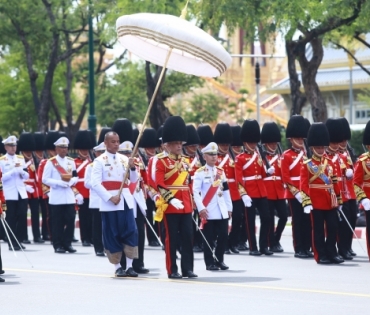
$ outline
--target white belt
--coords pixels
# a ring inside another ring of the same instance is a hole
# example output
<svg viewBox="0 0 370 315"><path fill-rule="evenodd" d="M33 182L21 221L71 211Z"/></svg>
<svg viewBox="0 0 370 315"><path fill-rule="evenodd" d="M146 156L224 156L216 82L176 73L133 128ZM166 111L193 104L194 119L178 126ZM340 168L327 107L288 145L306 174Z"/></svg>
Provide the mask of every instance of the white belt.
<svg viewBox="0 0 370 315"><path fill-rule="evenodd" d="M235 179L227 179L227 181L231 183L231 182L235 182Z"/></svg>
<svg viewBox="0 0 370 315"><path fill-rule="evenodd" d="M83 178L78 178L78 181L76 182L84 182L85 179Z"/></svg>
<svg viewBox="0 0 370 315"><path fill-rule="evenodd" d="M300 180L300 176L296 176L298 177L293 177L289 178L293 181L297 181Z"/></svg>
<svg viewBox="0 0 370 315"><path fill-rule="evenodd" d="M265 181L271 180L269 181L276 180L281 180L281 177L279 176L271 176L264 178L264 182Z"/></svg>
<svg viewBox="0 0 370 315"><path fill-rule="evenodd" d="M263 177L260 175L254 175L256 176L243 177L243 180L246 181L261 179Z"/></svg>

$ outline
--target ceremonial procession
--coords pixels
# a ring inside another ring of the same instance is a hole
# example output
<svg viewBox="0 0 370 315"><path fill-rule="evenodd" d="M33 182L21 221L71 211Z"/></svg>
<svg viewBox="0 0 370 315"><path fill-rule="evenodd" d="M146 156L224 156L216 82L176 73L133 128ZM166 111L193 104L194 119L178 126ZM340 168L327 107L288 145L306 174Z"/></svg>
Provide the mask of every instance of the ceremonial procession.
<svg viewBox="0 0 370 315"><path fill-rule="evenodd" d="M32 4L26 0L11 4L1 0L0 47L0 289L0 314L101 314L115 312L150 314L345 314L368 311L370 268L370 85L370 2L365 0L340 1L334 5L325 2L283 3L277 1L166 0L150 1L118 0L114 2L38 0Z"/></svg>

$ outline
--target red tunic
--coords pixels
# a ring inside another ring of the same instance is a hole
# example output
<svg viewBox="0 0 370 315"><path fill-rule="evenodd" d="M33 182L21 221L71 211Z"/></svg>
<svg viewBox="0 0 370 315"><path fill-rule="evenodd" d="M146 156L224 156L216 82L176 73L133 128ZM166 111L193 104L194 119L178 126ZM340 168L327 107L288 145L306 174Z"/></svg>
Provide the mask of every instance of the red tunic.
<svg viewBox="0 0 370 315"><path fill-rule="evenodd" d="M30 159L32 160L26 162L26 164L30 164L27 166L27 170L29 174L29 179L26 180L25 183L26 184L30 186L34 189L34 193L31 193L27 192L28 196L28 199L37 199L43 194L40 194L40 186L38 180L37 171L36 171L33 159Z"/></svg>
<svg viewBox="0 0 370 315"><path fill-rule="evenodd" d="M78 191L83 197L83 198L88 199L89 197L89 189L88 189L84 186L85 176L86 167L91 163L91 160L89 159L83 160L78 157L74 159L76 167L78 177L78 181L75 186ZM83 163L84 165L81 169L80 167Z"/></svg>
<svg viewBox="0 0 370 315"><path fill-rule="evenodd" d="M261 159L257 152L249 153L251 152L245 152L236 156L235 161L235 175L239 190L240 186L245 190L246 194L253 198L258 198L267 197L267 192L263 180L267 176ZM243 194L241 191L241 195Z"/></svg>
<svg viewBox="0 0 370 315"><path fill-rule="evenodd" d="M354 178L349 179L345 177L345 173L347 169L353 169L354 168L350 155L346 152L342 153L338 153L341 159L341 161L345 167L344 171L343 169L344 174L344 178L343 180L346 198L349 200L356 199L356 196L354 188Z"/></svg>
<svg viewBox="0 0 370 315"><path fill-rule="evenodd" d="M359 201L366 198L370 198L370 155L367 151L367 153L362 154L359 158L355 166L354 175L354 190L356 195L356 199Z"/></svg>
<svg viewBox="0 0 370 315"><path fill-rule="evenodd" d="M43 198L43 199L47 199L49 197L45 194L48 193L50 190L50 188L46 185L42 183L42 180L44 168L48 160L49 159L42 159L39 164L38 170L37 171L37 175L39 179L38 185L39 191L39 196Z"/></svg>
<svg viewBox="0 0 370 315"><path fill-rule="evenodd" d="M239 192L235 174L235 163L231 156L228 155L228 159L226 161L223 165L223 169L227 180L231 198L232 201L236 201L241 199L240 192ZM219 166L225 158L225 155L221 155L219 154L217 159L216 166Z"/></svg>
<svg viewBox="0 0 370 315"><path fill-rule="evenodd" d="M331 152L327 152L326 156L330 159L333 164L333 172L336 177L338 182L338 186L340 190L343 202L345 202L349 200L345 192L344 179L345 181L345 171L344 169L345 167L339 155L340 154L332 154Z"/></svg>
<svg viewBox="0 0 370 315"><path fill-rule="evenodd" d="M168 214L181 214L190 213L193 211L192 198L190 193L189 182L190 176L188 171L190 166L186 163L186 159L182 155L177 156L170 154L166 155L160 154L157 156L158 160L156 163L156 167L155 172L156 176L155 181L156 187L159 192L168 206L165 213ZM169 203L172 198L176 198L182 201L185 209L178 210ZM182 172L187 173L183 180L175 186L174 185ZM173 195L172 191L176 192Z"/></svg>
<svg viewBox="0 0 370 315"><path fill-rule="evenodd" d="M195 156L185 156L186 161L189 165L189 174L191 179L189 187L190 187L191 194L193 194L192 188L192 184L194 177L195 172L201 167L202 167L202 165L197 156L193 155Z"/></svg>
<svg viewBox="0 0 370 315"><path fill-rule="evenodd" d="M306 159L305 155L300 153L304 151L298 151L294 149L288 149L282 154L281 159L281 173L283 182L286 186L284 198L287 199L295 199L294 195L300 191L300 177L301 167L304 159ZM299 158L300 154L302 156Z"/></svg>
<svg viewBox="0 0 370 315"><path fill-rule="evenodd" d="M272 176L268 176L264 178L264 182L267 194L267 198L270 200L274 200L283 199L285 198L285 190L284 185L282 181L281 166L281 162L280 158L277 154L270 155L272 154L266 154L266 157L269 162L270 166L275 168L275 172Z"/></svg>

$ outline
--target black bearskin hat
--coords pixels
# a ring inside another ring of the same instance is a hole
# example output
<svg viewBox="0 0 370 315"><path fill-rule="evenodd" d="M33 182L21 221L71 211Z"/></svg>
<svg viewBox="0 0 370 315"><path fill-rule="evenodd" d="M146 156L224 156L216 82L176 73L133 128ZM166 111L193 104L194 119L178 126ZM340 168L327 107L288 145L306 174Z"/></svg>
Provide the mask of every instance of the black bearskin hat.
<svg viewBox="0 0 370 315"><path fill-rule="evenodd" d="M344 136L343 132L342 123L340 119L328 118L325 124L328 130L330 141L330 142L334 143L338 143L343 141L344 140Z"/></svg>
<svg viewBox="0 0 370 315"><path fill-rule="evenodd" d="M200 140L200 145L205 146L209 144L210 142L214 142L214 138L212 130L210 126L208 125L199 125L197 129L197 132L199 136Z"/></svg>
<svg viewBox="0 0 370 315"><path fill-rule="evenodd" d="M363 136L363 144L366 145L370 145L370 121L368 121L365 128Z"/></svg>
<svg viewBox="0 0 370 315"><path fill-rule="evenodd" d="M232 136L233 137L232 140L231 146L242 146L243 144L240 137L241 131L241 127L238 125L234 125L236 126L231 126Z"/></svg>
<svg viewBox="0 0 370 315"><path fill-rule="evenodd" d="M45 134L42 132L35 132L34 135L35 147L35 151L44 151L45 149Z"/></svg>
<svg viewBox="0 0 370 315"><path fill-rule="evenodd" d="M270 143L281 142L281 135L280 130L278 126L275 122L267 122L263 125L261 133L261 142L264 143Z"/></svg>
<svg viewBox="0 0 370 315"><path fill-rule="evenodd" d="M309 147L314 146L329 146L330 141L328 129L327 129L326 125L321 122L317 122L312 124L309 130L307 138L307 142Z"/></svg>
<svg viewBox="0 0 370 315"><path fill-rule="evenodd" d="M231 144L232 142L232 134L230 126L228 123L218 123L215 129L214 136L214 142L218 144Z"/></svg>
<svg viewBox="0 0 370 315"><path fill-rule="evenodd" d="M133 138L133 131L131 122L128 119L124 118L120 118L115 121L112 127L112 131L116 132L118 135L121 143L128 141L132 142Z"/></svg>
<svg viewBox="0 0 370 315"><path fill-rule="evenodd" d="M194 126L190 124L186 126L187 132L187 139L186 146L193 145L197 145L200 143L200 139L198 134Z"/></svg>
<svg viewBox="0 0 370 315"><path fill-rule="evenodd" d="M132 143L135 145L139 135L139 131L136 127L134 130L133 128L133 139Z"/></svg>
<svg viewBox="0 0 370 315"><path fill-rule="evenodd" d="M73 144L73 148L79 150L77 149L84 150L91 150L95 145L92 143L91 138L91 137L88 130L78 130L75 136L74 142Z"/></svg>
<svg viewBox="0 0 370 315"><path fill-rule="evenodd" d="M308 125L305 121L303 117L299 115L295 115L290 118L286 130L286 138L306 138L307 136L308 130L306 130Z"/></svg>
<svg viewBox="0 0 370 315"><path fill-rule="evenodd" d="M58 131L54 130L50 130L46 135L45 140L45 150L54 150L55 148L54 143L61 137Z"/></svg>
<svg viewBox="0 0 370 315"><path fill-rule="evenodd" d="M104 143L105 134L113 130L109 127L103 127L100 132L98 140L98 144L102 143L103 141Z"/></svg>
<svg viewBox="0 0 370 315"><path fill-rule="evenodd" d="M242 141L242 142L253 143L258 143L260 140L260 127L257 121L255 120L249 120L249 119L244 121L241 131L240 137Z"/></svg>
<svg viewBox="0 0 370 315"><path fill-rule="evenodd" d="M305 129L306 127L305 133L305 137L303 138L307 138L308 132L310 128L311 124L309 120L306 118L304 118L305 124Z"/></svg>
<svg viewBox="0 0 370 315"><path fill-rule="evenodd" d="M91 130L87 130L89 135L92 147L95 147L97 144L96 140L96 136L94 134Z"/></svg>
<svg viewBox="0 0 370 315"><path fill-rule="evenodd" d="M157 133L157 147L160 147L162 143L163 129L163 125L162 125L158 128Z"/></svg>
<svg viewBox="0 0 370 315"><path fill-rule="evenodd" d="M342 126L341 126L343 134L343 140L347 140L347 141L351 140L351 131L350 126L348 120L344 117L339 118L339 119L341 122Z"/></svg>
<svg viewBox="0 0 370 315"><path fill-rule="evenodd" d="M139 145L139 147L144 148L154 148L158 146L157 133L155 129L151 128L146 128L143 132Z"/></svg>
<svg viewBox="0 0 370 315"><path fill-rule="evenodd" d="M167 118L164 124L163 131L162 139L163 143L167 143L177 141L182 141L180 142L186 143L187 139L187 132L186 125L182 117L178 116L172 116L168 118Z"/></svg>
<svg viewBox="0 0 370 315"><path fill-rule="evenodd" d="M33 134L28 132L22 132L19 138L17 149L20 151L34 151L35 149L35 143Z"/></svg>

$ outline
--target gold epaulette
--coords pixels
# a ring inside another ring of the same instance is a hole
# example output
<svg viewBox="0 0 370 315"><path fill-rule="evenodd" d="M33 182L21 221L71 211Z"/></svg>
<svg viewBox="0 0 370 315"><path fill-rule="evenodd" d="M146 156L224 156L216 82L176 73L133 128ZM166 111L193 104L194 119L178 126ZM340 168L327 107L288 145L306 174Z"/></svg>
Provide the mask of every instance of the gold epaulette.
<svg viewBox="0 0 370 315"><path fill-rule="evenodd" d="M218 166L216 166L216 168L223 171L223 168Z"/></svg>
<svg viewBox="0 0 370 315"><path fill-rule="evenodd" d="M200 172L205 170L205 166L203 166L199 168L195 171L195 173Z"/></svg>
<svg viewBox="0 0 370 315"><path fill-rule="evenodd" d="M67 156L67 159L74 160L72 157Z"/></svg>
<svg viewBox="0 0 370 315"><path fill-rule="evenodd" d="M369 158L369 154L367 153L362 154L359 158L359 159L361 162L367 160L365 159Z"/></svg>
<svg viewBox="0 0 370 315"><path fill-rule="evenodd" d="M158 154L155 156L159 159L165 158L167 155L166 155L162 152Z"/></svg>
<svg viewBox="0 0 370 315"><path fill-rule="evenodd" d="M310 162L311 161L313 160L311 159L307 159L302 162L305 164L306 164Z"/></svg>
<svg viewBox="0 0 370 315"><path fill-rule="evenodd" d="M15 155L19 158L25 159L24 158L24 156L20 155Z"/></svg>
<svg viewBox="0 0 370 315"><path fill-rule="evenodd" d="M57 158L56 157L55 155L54 157L47 159L50 161Z"/></svg>
<svg viewBox="0 0 370 315"><path fill-rule="evenodd" d="M1 160L5 159L6 156L4 155L0 157L0 161Z"/></svg>

